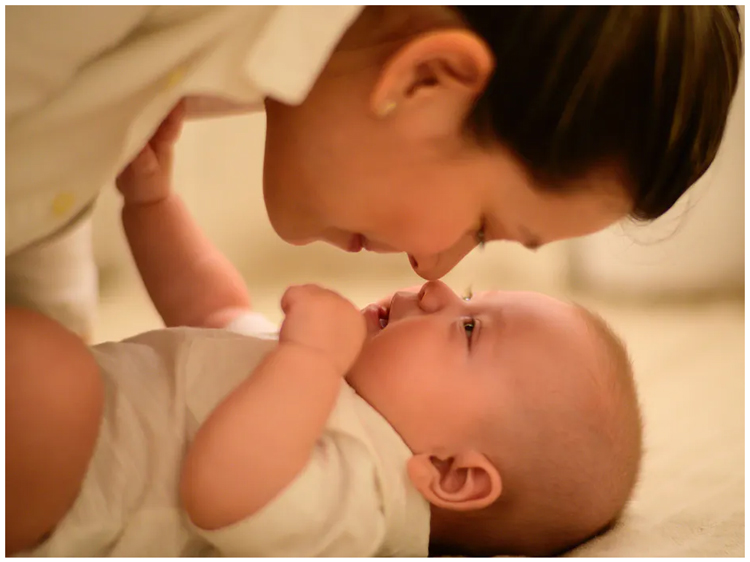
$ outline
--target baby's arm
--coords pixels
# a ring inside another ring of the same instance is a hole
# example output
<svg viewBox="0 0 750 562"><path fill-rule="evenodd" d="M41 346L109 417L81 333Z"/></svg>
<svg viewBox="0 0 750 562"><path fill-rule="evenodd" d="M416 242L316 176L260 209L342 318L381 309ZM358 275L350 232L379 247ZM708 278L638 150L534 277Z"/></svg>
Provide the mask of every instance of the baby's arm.
<svg viewBox="0 0 750 562"><path fill-rule="evenodd" d="M251 516L267 504L299 474L307 463L330 415L341 387L343 377L356 359L365 336L364 318L352 304L333 292L313 286L289 288L282 299L282 308L286 315L280 334L280 343L242 384L219 405L200 428L186 455L181 480L181 498L191 521L200 528L211 530L221 528Z"/></svg>
<svg viewBox="0 0 750 562"><path fill-rule="evenodd" d="M117 186L123 196L122 222L133 257L152 301L167 326L187 326L224 327L240 313L250 308L250 298L243 279L233 266L212 244L196 225L183 201L172 190L171 179L174 144L179 135L184 115L184 106L180 103L165 120L144 149L117 178Z"/></svg>

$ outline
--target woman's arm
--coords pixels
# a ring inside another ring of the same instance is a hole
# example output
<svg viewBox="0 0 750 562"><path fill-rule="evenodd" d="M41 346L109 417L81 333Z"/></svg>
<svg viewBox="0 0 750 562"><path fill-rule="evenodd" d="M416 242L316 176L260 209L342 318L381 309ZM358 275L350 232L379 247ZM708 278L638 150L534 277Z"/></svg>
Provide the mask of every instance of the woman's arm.
<svg viewBox="0 0 750 562"><path fill-rule="evenodd" d="M184 107L181 103L170 113L144 149L117 178L117 186L123 195L122 221L131 252L150 297L166 326L188 326L223 327L243 311L250 309L250 298L243 279L233 265L213 245L195 223L183 201L172 190L171 180L174 144L179 136L184 114Z"/></svg>

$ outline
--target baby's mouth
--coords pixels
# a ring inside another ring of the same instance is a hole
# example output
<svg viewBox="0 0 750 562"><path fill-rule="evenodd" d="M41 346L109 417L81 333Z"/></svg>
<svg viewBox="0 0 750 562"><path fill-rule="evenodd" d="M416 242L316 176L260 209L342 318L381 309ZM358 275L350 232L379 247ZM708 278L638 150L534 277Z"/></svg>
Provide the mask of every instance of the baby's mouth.
<svg viewBox="0 0 750 562"><path fill-rule="evenodd" d="M390 312L390 303L388 307L384 306L379 307L378 313L379 323L382 330L388 325Z"/></svg>
<svg viewBox="0 0 750 562"><path fill-rule="evenodd" d="M379 333L388 325L390 317L390 303L387 305L380 305L373 303L364 308L362 312L366 320L368 333L370 337L373 337Z"/></svg>

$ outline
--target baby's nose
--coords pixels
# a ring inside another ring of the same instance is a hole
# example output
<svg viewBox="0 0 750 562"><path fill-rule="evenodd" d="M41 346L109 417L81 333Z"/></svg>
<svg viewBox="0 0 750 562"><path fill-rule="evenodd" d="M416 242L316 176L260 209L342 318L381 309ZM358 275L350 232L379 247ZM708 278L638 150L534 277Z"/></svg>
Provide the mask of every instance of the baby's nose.
<svg viewBox="0 0 750 562"><path fill-rule="evenodd" d="M419 305L422 310L427 313L433 313L441 310L446 306L450 304L451 300L457 298L451 289L444 283L440 281L428 281L422 288L419 294L418 299Z"/></svg>

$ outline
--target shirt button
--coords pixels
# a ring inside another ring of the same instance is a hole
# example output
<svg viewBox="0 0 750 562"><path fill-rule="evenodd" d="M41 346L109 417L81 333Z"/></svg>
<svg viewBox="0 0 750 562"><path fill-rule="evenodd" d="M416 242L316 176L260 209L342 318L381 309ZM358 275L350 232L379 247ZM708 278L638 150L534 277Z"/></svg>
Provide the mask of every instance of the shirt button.
<svg viewBox="0 0 750 562"><path fill-rule="evenodd" d="M53 200L51 208L54 215L58 217L61 217L67 214L72 208L75 202L75 196L69 192L61 192Z"/></svg>
<svg viewBox="0 0 750 562"><path fill-rule="evenodd" d="M175 69L168 74L165 81L164 86L164 90L171 90L183 81L185 77L186 73L186 69L183 65Z"/></svg>

